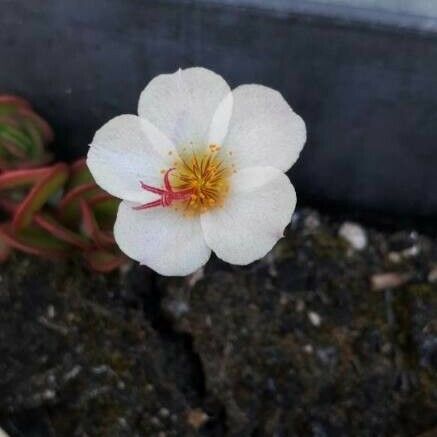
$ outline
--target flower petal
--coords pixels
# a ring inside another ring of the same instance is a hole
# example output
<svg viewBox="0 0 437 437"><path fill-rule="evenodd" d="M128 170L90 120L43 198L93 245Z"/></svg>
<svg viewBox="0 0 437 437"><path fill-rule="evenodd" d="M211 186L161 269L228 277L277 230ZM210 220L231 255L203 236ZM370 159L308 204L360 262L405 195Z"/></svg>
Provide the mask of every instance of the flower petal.
<svg viewBox="0 0 437 437"><path fill-rule="evenodd" d="M224 141L228 132L229 127L229 123L232 115L233 101L233 94L231 91L220 103L215 112L213 116L209 130L207 145L215 144L222 145Z"/></svg>
<svg viewBox="0 0 437 437"><path fill-rule="evenodd" d="M254 261L266 255L283 235L284 229L290 221L296 204L296 196L295 191L287 176L277 169L272 167L253 167L238 171L231 181L231 192L223 207L212 210L201 216L201 222L206 242L219 258L230 263L244 265Z"/></svg>
<svg viewBox="0 0 437 437"><path fill-rule="evenodd" d="M159 75L150 82L140 96L138 110L139 116L147 119L167 136L179 149L188 148L198 149L207 145L209 128L216 110L220 103L230 92L230 88L222 77L211 71L203 68L196 67L178 71L172 74Z"/></svg>
<svg viewBox="0 0 437 437"><path fill-rule="evenodd" d="M149 122L134 115L121 115L111 120L96 132L88 153L87 164L98 185L114 196L127 200L145 203L157 197L141 189L140 181L153 185L160 186L162 182L161 170L171 167L170 156L178 154L168 139L155 127Z"/></svg>
<svg viewBox="0 0 437 437"><path fill-rule="evenodd" d="M184 216L171 208L156 208L145 211L140 211L132 209L136 204L128 202L122 202L119 208L114 229L114 235L117 243L122 251L130 257L151 268L162 275L171 276L182 276L194 272L208 261L211 252L204 239L199 219Z"/></svg>
<svg viewBox="0 0 437 437"><path fill-rule="evenodd" d="M238 168L257 166L271 166L286 171L292 166L297 159L306 140L306 127L301 117L294 112L279 92L261 85L244 85L236 88L233 92L233 113L230 121L228 134L223 145L232 153Z"/></svg>

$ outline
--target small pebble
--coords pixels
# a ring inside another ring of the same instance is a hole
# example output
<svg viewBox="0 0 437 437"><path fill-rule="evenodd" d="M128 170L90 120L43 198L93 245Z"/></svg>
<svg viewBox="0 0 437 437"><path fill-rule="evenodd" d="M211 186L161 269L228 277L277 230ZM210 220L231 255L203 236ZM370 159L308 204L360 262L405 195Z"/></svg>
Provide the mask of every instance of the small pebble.
<svg viewBox="0 0 437 437"><path fill-rule="evenodd" d="M428 282L433 283L437 283L437 266L434 266L430 271L428 275Z"/></svg>
<svg viewBox="0 0 437 437"><path fill-rule="evenodd" d="M47 317L51 319L53 319L55 316L56 315L55 308L53 305L49 305L47 309Z"/></svg>
<svg viewBox="0 0 437 437"><path fill-rule="evenodd" d="M400 252L391 252L389 253L388 254L388 259L391 263L396 264L400 263L402 260L402 256Z"/></svg>
<svg viewBox="0 0 437 437"><path fill-rule="evenodd" d="M414 245L410 247L399 252L390 252L388 255L388 259L393 263L400 263L402 260L406 259L413 258L420 254L420 248L418 245Z"/></svg>
<svg viewBox="0 0 437 437"><path fill-rule="evenodd" d="M43 392L41 397L45 400L51 400L55 398L56 396L56 395L55 391L48 389Z"/></svg>
<svg viewBox="0 0 437 437"><path fill-rule="evenodd" d="M315 213L311 213L311 214L307 216L304 220L304 225L305 231L313 232L314 231L320 226L320 220L319 215Z"/></svg>
<svg viewBox="0 0 437 437"><path fill-rule="evenodd" d="M187 413L187 421L189 425L191 425L194 429L198 430L199 429L209 420L209 416L202 410L200 408L196 408L196 409L189 410Z"/></svg>
<svg viewBox="0 0 437 437"><path fill-rule="evenodd" d="M363 227L355 223L350 222L346 222L341 225L338 233L340 237L347 241L353 249L360 251L366 248L367 244L367 235Z"/></svg>
<svg viewBox="0 0 437 437"><path fill-rule="evenodd" d="M161 426L161 422L158 417L153 417L150 419L150 423L156 427L160 427Z"/></svg>
<svg viewBox="0 0 437 437"><path fill-rule="evenodd" d="M126 275L128 274L131 269L132 271L133 264L132 262L129 262L122 264L119 269L122 275Z"/></svg>
<svg viewBox="0 0 437 437"><path fill-rule="evenodd" d="M313 326L319 327L321 324L321 320L322 322L320 315L315 312L311 311L309 312L308 313L308 317Z"/></svg>
<svg viewBox="0 0 437 437"><path fill-rule="evenodd" d="M384 343L381 348L382 353L386 355L390 354L392 351L392 345L389 343Z"/></svg>
<svg viewBox="0 0 437 437"><path fill-rule="evenodd" d="M53 385L55 385L56 381L56 379L55 375L51 374L48 374L47 379L48 384Z"/></svg>
<svg viewBox="0 0 437 437"><path fill-rule="evenodd" d="M329 347L322 347L317 349L316 351L316 355L322 364L328 366L334 366L338 360L338 353L336 348L332 346L327 346Z"/></svg>
<svg viewBox="0 0 437 437"><path fill-rule="evenodd" d="M304 301L300 299L298 299L296 303L296 311L300 313L304 311L305 307L306 306Z"/></svg>
<svg viewBox="0 0 437 437"><path fill-rule="evenodd" d="M420 248L418 245L414 245L402 251L402 255L406 258L416 257L420 252Z"/></svg>
<svg viewBox="0 0 437 437"><path fill-rule="evenodd" d="M392 288L397 288L403 285L409 281L412 275L405 273L387 272L387 273L376 274L372 276L370 281L371 283L371 287L373 291L379 291Z"/></svg>
<svg viewBox="0 0 437 437"><path fill-rule="evenodd" d="M68 381L75 378L80 372L82 368L81 366L77 365L64 375L64 380L67 381Z"/></svg>
<svg viewBox="0 0 437 437"><path fill-rule="evenodd" d="M159 410L159 414L162 418L166 418L170 416L170 413L168 409L166 408L162 408Z"/></svg>
<svg viewBox="0 0 437 437"><path fill-rule="evenodd" d="M118 420L119 425L123 428L125 429L128 428L128 424L125 418L123 417L119 417Z"/></svg>
<svg viewBox="0 0 437 437"><path fill-rule="evenodd" d="M197 283L198 282L204 278L204 268L202 267L187 277L186 279L189 286L190 287L194 287Z"/></svg>
<svg viewBox="0 0 437 437"><path fill-rule="evenodd" d="M308 354L313 354L314 350L313 346L310 344L308 344L303 347L303 351Z"/></svg>
<svg viewBox="0 0 437 437"><path fill-rule="evenodd" d="M287 294L283 293L282 293L280 297L280 299L279 301L282 306L284 306L288 304L290 300L289 296Z"/></svg>
<svg viewBox="0 0 437 437"><path fill-rule="evenodd" d="M164 304L165 308L172 317L177 320L187 314L190 310L190 308L188 304L185 300L179 299L173 299L175 300L171 300L164 302Z"/></svg>

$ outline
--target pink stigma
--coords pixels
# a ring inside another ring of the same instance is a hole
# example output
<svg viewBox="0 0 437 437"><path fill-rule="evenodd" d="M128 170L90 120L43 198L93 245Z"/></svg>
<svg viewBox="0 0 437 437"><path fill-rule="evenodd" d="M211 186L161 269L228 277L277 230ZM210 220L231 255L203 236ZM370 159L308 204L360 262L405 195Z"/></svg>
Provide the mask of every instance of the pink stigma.
<svg viewBox="0 0 437 437"><path fill-rule="evenodd" d="M141 188L149 192L159 195L160 199L138 206L132 208L136 210L140 210L152 208L161 206L162 207L167 207L171 205L174 201L182 201L190 199L191 195L193 194L193 190L189 189L178 191L174 191L169 179L169 173L176 169L172 168L165 173L164 178L164 189L151 186L146 184L141 181Z"/></svg>

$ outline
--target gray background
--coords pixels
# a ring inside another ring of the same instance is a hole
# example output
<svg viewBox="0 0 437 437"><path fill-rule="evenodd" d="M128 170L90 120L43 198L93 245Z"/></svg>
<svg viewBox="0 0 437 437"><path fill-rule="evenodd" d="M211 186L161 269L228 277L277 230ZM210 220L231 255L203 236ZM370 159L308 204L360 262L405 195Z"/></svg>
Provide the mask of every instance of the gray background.
<svg viewBox="0 0 437 437"><path fill-rule="evenodd" d="M61 1L57 0L0 0L0 59L0 91L19 94L29 98L54 126L57 133L56 151L61 159L72 159L84 154L95 130L108 119L118 114L135 112L139 93L151 78L158 74L193 65L202 65L223 75L233 86L243 83L261 83L279 89L294 108L307 122L309 137L302 157L291 174L302 204L308 203L319 207L403 217L435 217L437 213L437 150L436 146L437 48L434 26L437 14L434 1L399 2L353 1L320 1L198 0L128 0Z"/></svg>
<svg viewBox="0 0 437 437"><path fill-rule="evenodd" d="M433 0L198 0L199 3L204 3L258 8L283 13L305 13L318 16L325 16L350 20L359 20L370 23L388 24L397 27L406 27L428 31L437 29L437 2Z"/></svg>

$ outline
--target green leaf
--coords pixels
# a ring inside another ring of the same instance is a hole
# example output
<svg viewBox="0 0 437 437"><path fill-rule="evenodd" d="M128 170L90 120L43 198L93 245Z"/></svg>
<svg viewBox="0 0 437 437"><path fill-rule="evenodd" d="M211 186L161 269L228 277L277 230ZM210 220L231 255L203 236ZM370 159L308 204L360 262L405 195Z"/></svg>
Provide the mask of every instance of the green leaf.
<svg viewBox="0 0 437 437"><path fill-rule="evenodd" d="M13 226L16 231L20 230L29 225L32 220L33 214L41 208L53 194L62 188L68 177L68 165L61 163L55 165L50 168L50 172L35 185L17 210L13 220Z"/></svg>
<svg viewBox="0 0 437 437"><path fill-rule="evenodd" d="M119 253L117 254L102 250L96 250L94 251L86 252L84 256L90 268L98 272L104 273L108 273L120 267L124 264L128 262L128 259L123 255Z"/></svg>
<svg viewBox="0 0 437 437"><path fill-rule="evenodd" d="M71 175L68 186L70 190L77 187L81 185L95 183L95 182L86 164L86 159L81 159L74 162L71 166Z"/></svg>
<svg viewBox="0 0 437 437"><path fill-rule="evenodd" d="M47 258L54 259L59 259L71 254L71 247L67 244L59 240L43 230L30 226L19 232L15 232L11 225L7 223L0 226L0 238L8 245L23 252L36 255Z"/></svg>
<svg viewBox="0 0 437 437"><path fill-rule="evenodd" d="M11 248L1 236L0 237L0 263L5 262L9 257L12 250L11 249Z"/></svg>
<svg viewBox="0 0 437 437"><path fill-rule="evenodd" d="M104 193L99 196L100 197L96 196L88 201L92 209L97 222L102 229L108 229L112 230L113 228L117 213L120 202L120 200L113 197L105 193Z"/></svg>
<svg viewBox="0 0 437 437"><path fill-rule="evenodd" d="M19 147L25 152L27 156L32 156L33 151L34 147L31 140L28 135L21 130L21 129L5 125L0 125L0 141L7 141L11 143L15 144Z"/></svg>
<svg viewBox="0 0 437 437"><path fill-rule="evenodd" d="M91 242L81 235L78 234L61 225L60 223L55 220L55 218L47 213L39 213L34 215L34 223L39 226L46 231L60 240L84 250L88 250L91 246Z"/></svg>
<svg viewBox="0 0 437 437"><path fill-rule="evenodd" d="M76 187L71 190L67 192L61 200L58 207L59 212L59 216L63 223L70 226L74 226L79 224L81 216L80 201L94 195L100 191L100 190L94 182L92 182L76 186Z"/></svg>

